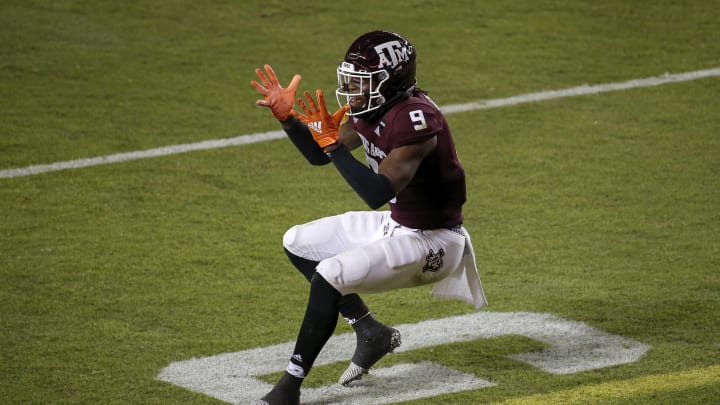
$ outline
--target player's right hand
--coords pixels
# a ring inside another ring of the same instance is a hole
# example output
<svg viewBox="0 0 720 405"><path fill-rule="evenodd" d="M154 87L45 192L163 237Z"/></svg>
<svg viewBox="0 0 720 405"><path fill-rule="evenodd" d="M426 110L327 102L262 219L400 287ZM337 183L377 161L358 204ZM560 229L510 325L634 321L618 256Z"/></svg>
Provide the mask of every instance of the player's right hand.
<svg viewBox="0 0 720 405"><path fill-rule="evenodd" d="M286 121L291 117L295 100L296 91L301 79L299 74L294 75L288 87L284 88L280 85L277 76L269 64L264 64L265 74L257 67L256 73L262 84L254 80L251 81L251 85L256 88L259 93L263 95L263 99L257 100L255 104L270 108L272 113L275 118L281 121Z"/></svg>

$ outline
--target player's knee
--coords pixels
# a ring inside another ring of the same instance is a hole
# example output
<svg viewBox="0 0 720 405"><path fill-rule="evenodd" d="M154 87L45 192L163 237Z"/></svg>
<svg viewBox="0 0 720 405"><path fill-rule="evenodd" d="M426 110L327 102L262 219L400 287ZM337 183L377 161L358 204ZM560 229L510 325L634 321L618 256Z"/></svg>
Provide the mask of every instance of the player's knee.
<svg viewBox="0 0 720 405"><path fill-rule="evenodd" d="M312 287L337 293L337 289L330 283L319 273L315 272L311 278L310 282Z"/></svg>
<svg viewBox="0 0 720 405"><path fill-rule="evenodd" d="M297 251L294 248L297 238L297 233L298 225L295 225L286 231L283 236L283 247L287 250L293 252Z"/></svg>
<svg viewBox="0 0 720 405"><path fill-rule="evenodd" d="M344 294L355 292L355 289L365 281L369 274L369 264L366 256L360 254L353 254L349 252L344 253L321 261L316 268L317 272L321 274L324 279L339 291ZM359 251L354 252L359 253Z"/></svg>

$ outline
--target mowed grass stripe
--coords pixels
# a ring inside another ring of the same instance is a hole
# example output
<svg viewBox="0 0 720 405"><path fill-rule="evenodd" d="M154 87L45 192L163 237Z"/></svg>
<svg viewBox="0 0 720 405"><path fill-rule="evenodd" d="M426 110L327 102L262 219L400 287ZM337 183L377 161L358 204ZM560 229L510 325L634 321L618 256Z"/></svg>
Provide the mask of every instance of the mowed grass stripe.
<svg viewBox="0 0 720 405"><path fill-rule="evenodd" d="M0 170L0 178L12 178L70 169L74 169L107 164L190 152L195 151L220 148L267 141L284 137L284 132L280 131L265 132L238 136L231 138L205 141L188 144L173 145L141 151L122 153L104 156L37 165L20 168ZM505 98L450 105L441 108L445 114L449 114L509 106L525 103L629 89L654 86L671 83L682 82L716 76L720 76L720 67L702 70L673 74L666 74L658 76L615 83L609 83L597 85L584 85L565 89L537 92Z"/></svg>
<svg viewBox="0 0 720 405"><path fill-rule="evenodd" d="M519 405L572 404L604 403L611 400L628 400L649 395L687 390L714 385L720 385L720 365L678 372L646 376L632 379L584 386L572 389L559 391L548 394L540 394L516 398L495 403L499 405Z"/></svg>

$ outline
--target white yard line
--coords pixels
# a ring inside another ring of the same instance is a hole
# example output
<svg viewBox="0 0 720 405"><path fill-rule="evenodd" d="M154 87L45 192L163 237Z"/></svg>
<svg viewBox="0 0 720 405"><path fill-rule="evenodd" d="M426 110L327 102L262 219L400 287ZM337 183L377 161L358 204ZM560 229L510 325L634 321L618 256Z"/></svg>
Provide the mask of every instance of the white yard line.
<svg viewBox="0 0 720 405"><path fill-rule="evenodd" d="M282 138L286 135L281 131L271 131L223 139L204 141L197 143L174 145L140 151L131 152L31 166L20 168L0 170L0 178L10 178L33 175L48 172L79 168L182 153L262 142ZM720 76L720 68L709 69L683 73L672 74L668 73L658 76L621 82L595 85L585 85L559 90L551 90L498 99L443 106L442 110L445 114L449 114L508 106L531 102L592 94L636 88L655 86L670 83L690 81L715 76Z"/></svg>

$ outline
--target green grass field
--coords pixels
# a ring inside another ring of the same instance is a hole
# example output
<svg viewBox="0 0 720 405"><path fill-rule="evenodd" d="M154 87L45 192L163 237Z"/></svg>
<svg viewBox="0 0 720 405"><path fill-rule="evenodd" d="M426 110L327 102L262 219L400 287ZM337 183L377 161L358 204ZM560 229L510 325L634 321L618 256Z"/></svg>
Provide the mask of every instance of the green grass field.
<svg viewBox="0 0 720 405"><path fill-rule="evenodd" d="M0 5L0 171L237 136L280 129L266 110L255 106L254 69L269 62L286 84L294 72L303 74L301 90L334 90L336 67L349 43L361 33L380 28L402 32L418 49L418 81L441 106L720 67L720 1L411 1L399 6L392 2L172 1L120 2L4 0ZM541 351L546 344L516 333L401 352L384 358L377 368L429 362L492 382L493 386L409 401L413 404L539 403L710 404L720 396L720 76L689 81L458 113L448 116L468 178L466 225L472 236L489 305L482 312L549 314L650 346L638 361L558 376L511 358L514 354ZM285 139L0 180L0 402L11 404L221 404L220 399L157 379L170 363L293 342L304 312L308 286L282 253L281 236L291 225L365 206L332 167L310 167ZM390 325L411 324L473 313L465 303L432 299L428 287L365 297L376 316ZM333 384L346 362L319 366L307 379L308 388ZM352 331L341 322L338 335Z"/></svg>

